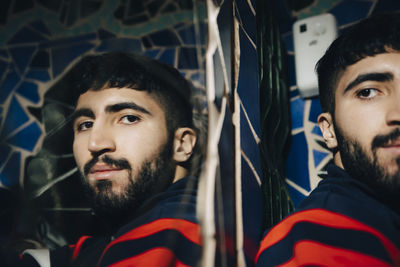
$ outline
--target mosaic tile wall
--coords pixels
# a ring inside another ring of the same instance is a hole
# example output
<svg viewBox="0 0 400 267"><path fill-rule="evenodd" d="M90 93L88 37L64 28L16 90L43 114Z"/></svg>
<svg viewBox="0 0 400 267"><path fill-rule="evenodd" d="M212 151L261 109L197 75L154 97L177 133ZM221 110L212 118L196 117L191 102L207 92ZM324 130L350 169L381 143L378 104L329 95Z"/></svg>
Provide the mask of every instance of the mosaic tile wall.
<svg viewBox="0 0 400 267"><path fill-rule="evenodd" d="M153 5L155 1L141 1L141 12L132 13L119 11L130 9L124 7L132 1L108 1L80 1L81 7L67 6L76 2L50 1L7 1L6 8L2 12L9 11L1 17L3 26L0 32L0 75L1 79L0 92L2 152L0 179L2 186L10 188L22 182L20 170L20 159L38 149L43 130L29 111L29 107L39 107L42 103L44 93L49 86L64 70L68 66L82 54L92 51L100 52L117 50L130 51L141 51L150 56L179 68L185 76L201 87L204 83L204 74L197 59L197 47L205 47L205 40L195 40L192 9L193 5L191 1L168 1L163 5ZM143 19L151 22L142 24ZM204 17L204 10L198 12ZM203 26L201 36L205 36ZM84 20L90 15L90 20ZM110 10L116 10L113 14Z"/></svg>
<svg viewBox="0 0 400 267"><path fill-rule="evenodd" d="M184 76L192 81L201 94L205 92L205 58L207 25L203 22L206 16L206 1L178 0L151 0L143 1L125 0L115 1L92 0L70 1L35 0L4 0L0 12L0 194L1 203L0 242L6 237L13 223L11 214L14 207L18 205L18 190L20 186L32 187L36 193L46 195L46 187L36 190L35 186L54 179L58 181L76 174L72 155L69 149L70 145L57 130L67 126L62 122L66 119L63 112L71 107L55 101L53 96L49 97L49 88L55 85L66 69L85 53L122 50L143 53L178 68ZM259 103L256 39L255 0L243 1L214 1L223 3L217 19L224 61L229 83L229 100L220 144L220 175L226 181L220 189L224 189L224 204L231 213L235 213L234 189L241 193L238 202L242 204L239 214L243 221L239 223L244 231L241 238L244 248L244 257L248 263L256 253L258 240L262 232L261 219L262 206L260 162L258 146L259 126L259 107L253 103ZM221 58L215 57L216 103L218 107L224 94L223 87ZM63 207L52 207L66 210L70 207L79 207L87 213L87 209L76 191L74 198L62 203ZM63 188L57 188L61 198L70 193L67 189L74 186L72 177L58 183L49 183L55 187L61 183ZM239 167L234 167L233 151L234 135L239 133ZM225 241L226 249L235 250L231 237L227 236ZM239 172L241 183L237 189L231 177ZM44 159L57 162L57 169L51 169ZM227 227L235 227L235 220L231 219L225 221ZM236 46L232 47L231 31L234 27ZM63 95L57 94L57 99L68 98L67 91ZM73 226L82 222L67 221ZM239 121L231 118L239 113ZM42 150L43 144L52 151ZM232 57L239 60L240 64L232 61ZM233 191L225 191L225 184ZM233 233L238 229L227 229ZM58 156L48 157L48 153ZM235 111L234 102L238 105ZM234 129L233 124L240 126ZM43 178L43 168L46 174Z"/></svg>
<svg viewBox="0 0 400 267"><path fill-rule="evenodd" d="M66 126L65 110L72 108L63 102L63 97L68 100L68 91L58 92L59 101L55 101L54 93L48 100L46 94L68 67L76 61L82 54L94 52L114 51L140 52L174 66L199 89L199 97L204 97L204 59L202 55L206 46L205 1L180 0L144 1L123 0L119 1L86 0L78 1L48 1L44 0L30 1L8 0L2 2L0 18L0 191L1 204L0 237L5 237L13 226L14 206L21 205L18 193L22 187L28 192L33 192L35 196L42 196L54 213L58 210L80 212L87 212L86 205L79 196L79 192L73 197L68 197L68 188L73 190L78 180L71 149L71 136L59 130ZM56 188L58 197L45 195L53 194L49 187ZM70 220L71 227L79 227L79 221ZM60 198L57 203L53 198ZM41 148L46 144L46 149Z"/></svg>
<svg viewBox="0 0 400 267"><path fill-rule="evenodd" d="M286 167L287 183L292 198L295 205L305 198L324 176L324 171L327 164L331 161L332 157L329 151L326 147L317 124L317 118L321 111L318 97L307 99L302 99L299 95L296 84L294 61L293 34L292 36L291 27L296 18L303 18L328 12L334 15L338 23L339 32L355 22L372 14L388 11L400 9L400 2L395 0L341 0L337 1L321 0L315 0L313 4L305 9L285 17L281 20L281 28L290 62L291 107L292 129L292 144Z"/></svg>

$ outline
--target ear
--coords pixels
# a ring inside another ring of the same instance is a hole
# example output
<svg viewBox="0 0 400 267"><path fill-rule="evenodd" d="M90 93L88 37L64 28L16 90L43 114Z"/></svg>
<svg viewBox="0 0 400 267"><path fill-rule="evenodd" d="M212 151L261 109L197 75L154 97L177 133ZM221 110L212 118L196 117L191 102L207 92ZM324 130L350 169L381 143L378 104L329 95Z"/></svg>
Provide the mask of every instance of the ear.
<svg viewBox="0 0 400 267"><path fill-rule="evenodd" d="M335 133L335 131L332 117L330 113L323 113L319 115L318 120L318 124L323 136L324 140L327 145L329 149L333 150L337 148L338 145Z"/></svg>
<svg viewBox="0 0 400 267"><path fill-rule="evenodd" d="M173 159L177 162L186 162L191 156L195 145L197 140L196 132L192 129L187 127L182 127L184 128L178 128L175 132L175 134L173 144Z"/></svg>

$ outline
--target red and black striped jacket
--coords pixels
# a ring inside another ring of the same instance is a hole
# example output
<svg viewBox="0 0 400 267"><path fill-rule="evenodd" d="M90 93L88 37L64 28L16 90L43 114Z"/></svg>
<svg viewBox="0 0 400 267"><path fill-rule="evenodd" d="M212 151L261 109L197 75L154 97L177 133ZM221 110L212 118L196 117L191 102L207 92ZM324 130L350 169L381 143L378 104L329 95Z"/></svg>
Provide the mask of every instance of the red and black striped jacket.
<svg viewBox="0 0 400 267"><path fill-rule="evenodd" d="M186 177L172 184L167 190L155 196L143 205L133 220L119 229L112 237L91 237L87 236L81 237L75 245L63 247L50 252L50 266L64 267L71 266L82 266L87 267L96 266L100 267L107 266L117 267L132 266L161 267L180 266L197 266L201 257L201 245L200 228L196 218L196 178ZM39 266L35 259L26 253L20 262L24 266Z"/></svg>
<svg viewBox="0 0 400 267"><path fill-rule="evenodd" d="M113 266L117 267L128 266L155 266L159 267L166 266L194 266L199 262L201 255L201 246L200 229L196 217L196 192L193 182L194 178L188 177L180 180L170 186L168 190L154 197L145 204L141 210L141 215L123 227L109 240L98 238L82 237L73 248L72 257L75 266Z"/></svg>
<svg viewBox="0 0 400 267"><path fill-rule="evenodd" d="M321 181L318 186L299 206L296 212L286 218L266 233L263 238L255 260L257 266L368 266L400 266L400 218L399 209L392 209L385 202L379 201L376 194L364 184L350 177L341 169L331 164L328 168L328 177ZM400 205L392 202L393 206Z"/></svg>

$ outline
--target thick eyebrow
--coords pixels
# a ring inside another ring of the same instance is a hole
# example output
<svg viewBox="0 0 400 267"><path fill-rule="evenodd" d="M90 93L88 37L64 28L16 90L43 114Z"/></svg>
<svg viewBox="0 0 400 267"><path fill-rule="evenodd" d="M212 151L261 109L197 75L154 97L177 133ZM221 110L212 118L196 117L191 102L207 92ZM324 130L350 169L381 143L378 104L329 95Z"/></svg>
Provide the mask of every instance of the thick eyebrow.
<svg viewBox="0 0 400 267"><path fill-rule="evenodd" d="M87 108L79 108L72 113L71 118L72 123L74 124L77 118L82 117L88 117L93 119L95 118L95 114L94 113L91 109Z"/></svg>
<svg viewBox="0 0 400 267"><path fill-rule="evenodd" d="M108 113L113 113L118 112L125 109L130 109L135 110L139 112L151 115L151 114L148 110L141 106L133 102L120 102L122 103L118 103L106 106L105 111Z"/></svg>
<svg viewBox="0 0 400 267"><path fill-rule="evenodd" d="M358 76L344 89L344 93L345 93L350 90L354 87L366 81L370 81L385 82L392 81L393 79L394 78L392 73L384 72L386 73L370 73L362 74Z"/></svg>

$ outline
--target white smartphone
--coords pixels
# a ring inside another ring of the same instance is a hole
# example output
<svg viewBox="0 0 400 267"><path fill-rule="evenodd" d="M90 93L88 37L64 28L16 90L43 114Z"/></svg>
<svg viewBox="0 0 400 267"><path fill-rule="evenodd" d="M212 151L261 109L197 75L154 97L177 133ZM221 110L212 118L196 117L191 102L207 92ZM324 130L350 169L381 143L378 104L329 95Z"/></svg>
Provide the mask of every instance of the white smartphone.
<svg viewBox="0 0 400 267"><path fill-rule="evenodd" d="M295 58L296 83L301 97L306 98L312 97L318 95L318 85L317 76L315 70L315 66L318 61L324 54L329 45L336 39L338 30L337 29L337 23L335 17L329 13L310 17L296 21L293 25L294 50Z"/></svg>

